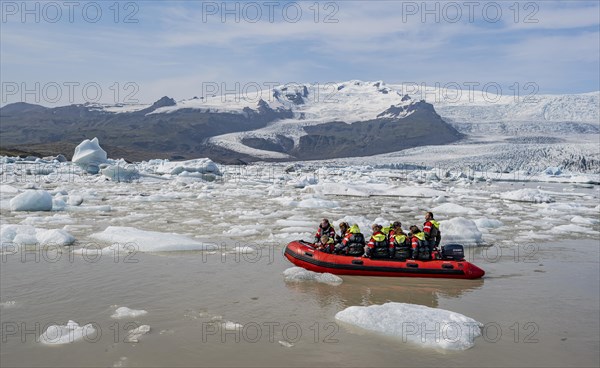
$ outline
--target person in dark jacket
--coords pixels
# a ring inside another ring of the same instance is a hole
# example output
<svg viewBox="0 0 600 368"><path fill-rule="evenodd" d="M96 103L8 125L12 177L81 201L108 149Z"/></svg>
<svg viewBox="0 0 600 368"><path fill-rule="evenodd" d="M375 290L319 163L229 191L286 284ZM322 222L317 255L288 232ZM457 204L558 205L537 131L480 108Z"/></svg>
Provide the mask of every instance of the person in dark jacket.
<svg viewBox="0 0 600 368"><path fill-rule="evenodd" d="M417 226L414 225L410 227L410 233L412 253L411 259L428 259L426 254L430 254L429 250L427 246L425 235Z"/></svg>
<svg viewBox="0 0 600 368"><path fill-rule="evenodd" d="M326 253L333 253L335 247L335 243L333 238L331 238L327 235L322 235L318 243L316 243L316 247L317 249Z"/></svg>
<svg viewBox="0 0 600 368"><path fill-rule="evenodd" d="M409 236L402 230L400 221L397 221L392 224L392 229L391 229L388 237L389 245L393 250L392 258L401 258L403 259L410 258L410 251L411 247L410 240Z"/></svg>
<svg viewBox="0 0 600 368"><path fill-rule="evenodd" d="M373 224L372 229L373 233L367 245L365 257L374 258L390 258L393 252L393 248L394 247L390 248L386 235L382 233L382 226L378 224Z"/></svg>
<svg viewBox="0 0 600 368"><path fill-rule="evenodd" d="M349 229L346 235L343 239L341 243L336 250L336 253L350 256L359 257L364 254L365 239L359 228L358 224L353 224Z"/></svg>
<svg viewBox="0 0 600 368"><path fill-rule="evenodd" d="M391 224L389 233L388 234L388 238L391 242L393 239L394 235L398 234L401 235L406 235L402 229L402 225L400 221L396 221Z"/></svg>
<svg viewBox="0 0 600 368"><path fill-rule="evenodd" d="M336 235L335 239L335 243L338 244L340 244L345 237L347 235L350 228L350 227L347 222L341 222L339 225L340 230L339 235Z"/></svg>
<svg viewBox="0 0 600 368"><path fill-rule="evenodd" d="M425 220L423 230L424 235L425 233L425 238L430 252L432 252L435 248L439 247L441 240L440 224L435 220L432 212L427 212L425 215Z"/></svg>
<svg viewBox="0 0 600 368"><path fill-rule="evenodd" d="M321 222L317 231L314 237L314 243L318 243L323 235L327 235L330 239L335 239L336 234L334 229L332 225L330 223L328 219L324 218Z"/></svg>

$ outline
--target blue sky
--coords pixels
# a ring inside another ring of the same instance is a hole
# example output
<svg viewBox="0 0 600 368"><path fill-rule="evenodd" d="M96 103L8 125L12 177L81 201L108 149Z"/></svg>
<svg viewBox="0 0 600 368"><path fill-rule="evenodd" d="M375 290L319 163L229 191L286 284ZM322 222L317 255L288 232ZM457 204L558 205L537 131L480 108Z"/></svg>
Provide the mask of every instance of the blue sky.
<svg viewBox="0 0 600 368"><path fill-rule="evenodd" d="M202 95L203 84L214 83L233 89L236 83L322 83L352 80L382 80L389 84L406 82L431 85L452 83L498 83L507 94L510 86L536 83L540 93L582 93L600 90L600 6L598 1L465 2L374 1L272 2L149 1L95 2L31 1L3 1L0 40L2 104L19 101L52 105L99 100L103 102L151 102L165 95L180 99ZM103 97L94 97L98 89Z"/></svg>

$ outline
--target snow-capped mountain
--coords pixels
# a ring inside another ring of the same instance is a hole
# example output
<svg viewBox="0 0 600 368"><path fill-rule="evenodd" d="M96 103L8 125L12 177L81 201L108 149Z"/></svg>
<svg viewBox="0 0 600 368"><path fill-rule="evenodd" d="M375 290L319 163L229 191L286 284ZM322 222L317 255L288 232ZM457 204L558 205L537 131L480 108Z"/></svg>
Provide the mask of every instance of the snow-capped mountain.
<svg viewBox="0 0 600 368"><path fill-rule="evenodd" d="M522 97L495 95L488 93L431 88L420 90L408 85L388 85L381 81L369 82L355 80L341 83L313 84L291 84L245 93L201 96L177 101L165 96L152 104L120 105L87 104L60 107L51 109L29 104L11 104L0 109L3 121L1 143L3 147L32 147L41 151L58 147L67 154L70 150L65 148L91 136L98 136L108 149L113 149L130 159L143 159L159 157L184 158L207 156L221 161L286 160L322 159L373 155L400 151L408 148L432 145L446 145L467 137L483 136L502 141L508 136L519 135L520 142L505 141L511 144L552 144L549 137L582 134L593 136L599 134L599 92L584 94L527 96Z"/></svg>
<svg viewBox="0 0 600 368"><path fill-rule="evenodd" d="M222 161L269 159L275 160L314 159L354 156L364 156L396 151L416 146L446 144L458 141L463 136L439 117L432 105L403 95L379 82L353 81L335 85L299 84L276 87L253 94L254 99L241 95L209 96L178 101L165 97L150 105L125 105L109 106L97 104L73 105L50 109L8 105L0 110L3 120L1 145L12 147L33 147L37 149L46 149L53 145L74 144L89 136L97 136L107 148L117 148L133 159L145 159L158 157L179 158L206 156Z"/></svg>
<svg viewBox="0 0 600 368"><path fill-rule="evenodd" d="M293 84L257 91L235 94L211 96L182 100L159 109L155 109L153 113L167 113L182 109L202 109L221 112L235 112L256 105L261 98L273 108L283 107L295 111L299 117L303 115L308 119L324 121L343 121L350 122L372 119L392 106L401 105L408 105L411 99L417 101L423 100L433 105L436 111L446 120L453 123L497 123L568 122L600 124L600 91L580 94L561 94L555 95L508 91L498 94L466 89L451 89L398 84L388 85L381 81L369 82L355 80L341 83L311 84ZM145 109L153 105L133 105L103 106L104 110L112 112L129 112Z"/></svg>

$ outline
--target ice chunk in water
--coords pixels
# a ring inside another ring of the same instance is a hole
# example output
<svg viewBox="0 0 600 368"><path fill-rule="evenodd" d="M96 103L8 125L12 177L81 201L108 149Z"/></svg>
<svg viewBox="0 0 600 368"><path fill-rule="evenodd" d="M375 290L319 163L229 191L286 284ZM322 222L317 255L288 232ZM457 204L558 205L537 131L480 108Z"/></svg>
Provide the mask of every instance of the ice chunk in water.
<svg viewBox="0 0 600 368"><path fill-rule="evenodd" d="M328 273L319 273L307 270L303 268L299 267L294 267L286 269L283 273L285 281L294 282L311 281L315 281L332 285L338 285L342 283L343 279L335 275Z"/></svg>
<svg viewBox="0 0 600 368"><path fill-rule="evenodd" d="M79 324L71 320L70 319L66 325L50 325L47 329L40 337L40 341L45 344L54 344L54 345L71 343L86 338L93 340L97 338L95 329L91 323L80 327Z"/></svg>
<svg viewBox="0 0 600 368"><path fill-rule="evenodd" d="M446 220L440 222L440 227L443 243L460 243L466 245L474 245L482 243L482 234L477 225L474 221L461 217L457 217Z"/></svg>
<svg viewBox="0 0 600 368"><path fill-rule="evenodd" d="M481 323L464 315L447 310L411 304L390 302L382 305L360 306L349 307L337 313L334 319L371 331L389 336L400 338L402 342L411 342L426 347L456 350L464 350L473 346L475 338L481 335Z"/></svg>
<svg viewBox="0 0 600 368"><path fill-rule="evenodd" d="M142 325L138 327L129 331L126 338L125 337L125 342L131 343L135 343L139 342L139 338L143 335L148 334L150 331L150 326L148 325Z"/></svg>
<svg viewBox="0 0 600 368"><path fill-rule="evenodd" d="M523 189L502 193L498 196L502 199L525 202L542 203L547 203L554 202L554 199L548 195L544 193L538 189L532 189L526 188Z"/></svg>
<svg viewBox="0 0 600 368"><path fill-rule="evenodd" d="M139 310L131 309L127 307L120 307L115 310L114 314L111 315L111 317L116 319L127 318L133 318L148 314L147 313L147 311L143 310Z"/></svg>
<svg viewBox="0 0 600 368"><path fill-rule="evenodd" d="M150 231L142 230L131 227L108 226L104 231L90 235L93 239L109 242L113 244L118 243L123 245L123 251L133 251L152 252L173 251L198 250L211 250L217 247L213 244L209 244L200 242L179 234Z"/></svg>
<svg viewBox="0 0 600 368"><path fill-rule="evenodd" d="M11 211L51 211L53 203L52 197L47 191L41 190L28 190L20 194L19 194L10 200L10 205Z"/></svg>
<svg viewBox="0 0 600 368"><path fill-rule="evenodd" d="M72 160L73 163L75 163L91 174L97 174L99 171L99 165L103 164L107 162L107 153L100 146L97 138L93 138L91 141L87 139L82 142L76 147Z"/></svg>

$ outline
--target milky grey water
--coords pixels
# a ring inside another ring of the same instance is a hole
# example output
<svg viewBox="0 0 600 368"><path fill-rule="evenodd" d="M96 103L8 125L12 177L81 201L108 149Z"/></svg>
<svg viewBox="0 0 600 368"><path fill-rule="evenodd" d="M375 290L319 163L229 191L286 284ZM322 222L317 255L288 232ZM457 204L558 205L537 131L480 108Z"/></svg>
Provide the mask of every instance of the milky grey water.
<svg viewBox="0 0 600 368"><path fill-rule="evenodd" d="M569 224L575 215L597 220L598 188L558 184L541 184L558 202L547 205L497 199L495 193L540 185L533 183L449 183L446 201L453 201L478 214L440 214L442 219L456 217L500 219L502 227L482 229L486 246L467 249L467 258L488 272L483 280L440 280L343 276L343 284L336 286L310 282L286 283L281 272L292 266L281 254L290 236L309 234L320 217L328 216L334 221L348 214L371 221L380 215L420 224L423 210L440 204L431 198L318 196L309 189L294 188L270 179L216 184L159 181L128 184L103 182L40 184L48 190L61 189L85 198L79 209L48 213L10 212L5 203L14 194L2 193L0 211L2 224L32 223L36 228L64 228L78 239L73 248L87 247L87 253L73 254L69 248L21 248L3 254L0 264L0 320L2 327L0 363L3 367L56 366L285 366L599 366L599 225L581 225L586 233L569 233L569 228L553 233L556 227ZM388 302L402 302L441 308L466 315L484 324L483 334L468 351L433 350L336 323L335 314L348 306L380 304ZM176 233L218 244L220 248L212 252L114 253L111 249L99 254L89 235L109 226L128 226L146 230ZM81 341L52 346L39 343L39 337L50 324L64 325L70 320L95 327ZM121 306L148 311L144 316L116 320L110 317ZM136 343L127 342L130 330L146 324L152 329ZM258 245L259 253L239 254L229 252L240 243ZM228 330L235 322L243 328Z"/></svg>
<svg viewBox="0 0 600 368"><path fill-rule="evenodd" d="M135 253L126 259L109 254L92 261L65 253L56 261L29 254L4 255L0 276L2 303L1 315L3 330L0 356L2 366L280 366L598 366L599 258L598 243L594 240L537 244L535 250L520 257L511 249L504 249L500 258L491 248L469 252L468 257L488 272L483 280L438 280L401 278L343 277L344 281L339 287L311 282L294 283L284 282L281 272L292 265L282 257L280 247L253 255L189 252L162 254ZM476 339L474 348L460 352L429 349L355 329L335 321L334 314L348 306L379 304L390 301L412 303L447 309L464 314L484 323L484 335ZM92 323L97 331L81 341L59 346L43 345L36 340L49 324L65 324L70 319L81 324ZM120 320L110 318L117 305L149 311L145 316ZM141 337L139 343L126 342L128 331L143 324L151 325L151 332ZM222 324L227 321L243 324L243 329L227 331Z"/></svg>

